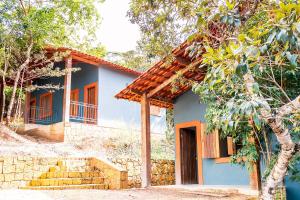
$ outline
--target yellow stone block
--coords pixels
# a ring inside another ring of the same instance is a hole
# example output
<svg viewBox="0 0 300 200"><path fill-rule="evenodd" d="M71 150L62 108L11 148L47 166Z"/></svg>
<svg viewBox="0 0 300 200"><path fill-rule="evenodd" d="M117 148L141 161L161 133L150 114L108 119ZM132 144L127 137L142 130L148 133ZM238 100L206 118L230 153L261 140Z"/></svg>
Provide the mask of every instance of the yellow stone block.
<svg viewBox="0 0 300 200"><path fill-rule="evenodd" d="M30 186L39 186L39 180L33 180L31 181L30 182Z"/></svg>
<svg viewBox="0 0 300 200"><path fill-rule="evenodd" d="M48 172L47 174L47 178L54 178L54 172Z"/></svg>
<svg viewBox="0 0 300 200"><path fill-rule="evenodd" d="M58 185L61 186L65 183L64 182L63 180L58 180Z"/></svg>
<svg viewBox="0 0 300 200"><path fill-rule="evenodd" d="M78 185L82 184L81 179L73 179L72 182L72 184L77 185Z"/></svg>
<svg viewBox="0 0 300 200"><path fill-rule="evenodd" d="M62 167L63 165L63 160L62 162L61 160L57 162L57 166Z"/></svg>
<svg viewBox="0 0 300 200"><path fill-rule="evenodd" d="M56 172L57 171L56 167L50 167L49 170L49 172Z"/></svg>
<svg viewBox="0 0 300 200"><path fill-rule="evenodd" d="M41 180L41 185L44 186L49 186L50 184L50 180L46 179L41 179L40 182Z"/></svg>

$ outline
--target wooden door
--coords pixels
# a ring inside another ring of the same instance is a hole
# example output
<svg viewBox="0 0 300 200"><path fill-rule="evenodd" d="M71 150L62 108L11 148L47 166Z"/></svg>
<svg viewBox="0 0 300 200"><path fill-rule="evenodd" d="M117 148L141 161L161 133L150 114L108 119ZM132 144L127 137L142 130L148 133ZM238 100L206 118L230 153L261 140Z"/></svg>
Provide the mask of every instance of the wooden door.
<svg viewBox="0 0 300 200"><path fill-rule="evenodd" d="M197 156L197 148L196 135L196 131L193 129L183 128L181 129L180 130L180 144L181 152L180 150L181 156L181 183L184 184L198 184L198 177Z"/></svg>
<svg viewBox="0 0 300 200"><path fill-rule="evenodd" d="M98 95L97 90L97 86L96 82L85 87L84 100L85 98L85 104L84 108L85 112L85 122L95 124L97 121L97 110L98 112L97 103L97 95Z"/></svg>

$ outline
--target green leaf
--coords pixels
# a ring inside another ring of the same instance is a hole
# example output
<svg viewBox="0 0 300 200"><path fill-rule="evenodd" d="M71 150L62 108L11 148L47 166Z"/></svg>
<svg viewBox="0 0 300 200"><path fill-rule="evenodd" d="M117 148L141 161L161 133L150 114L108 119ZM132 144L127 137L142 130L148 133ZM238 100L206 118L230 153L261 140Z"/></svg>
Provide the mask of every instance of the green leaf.
<svg viewBox="0 0 300 200"><path fill-rule="evenodd" d="M268 38L266 43L269 44L271 44L273 41L276 35L276 31L273 31L272 34L270 34Z"/></svg>
<svg viewBox="0 0 300 200"><path fill-rule="evenodd" d="M260 52L263 54L268 50L268 46L267 45L263 45L263 46L259 48Z"/></svg>
<svg viewBox="0 0 300 200"><path fill-rule="evenodd" d="M256 112L253 116L253 120L255 125L258 130L262 129L261 128L261 122L259 118L257 113Z"/></svg>
<svg viewBox="0 0 300 200"><path fill-rule="evenodd" d="M298 66L297 59L298 55L294 54L292 54L289 52L286 53L287 58L293 67L297 67Z"/></svg>
<svg viewBox="0 0 300 200"><path fill-rule="evenodd" d="M243 63L239 64L236 68L236 74L241 77L241 76L245 75L248 71L248 67L247 64Z"/></svg>

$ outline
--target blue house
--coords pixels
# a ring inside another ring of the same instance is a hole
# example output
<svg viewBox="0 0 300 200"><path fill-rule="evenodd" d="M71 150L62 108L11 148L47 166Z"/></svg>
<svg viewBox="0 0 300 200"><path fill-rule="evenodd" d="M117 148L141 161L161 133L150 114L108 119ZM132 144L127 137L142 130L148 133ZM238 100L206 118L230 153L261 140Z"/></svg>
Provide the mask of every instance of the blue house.
<svg viewBox="0 0 300 200"><path fill-rule="evenodd" d="M200 188L204 186L207 187L218 186L240 189L245 189L257 195L261 187L261 176L262 170L259 163L253 163L253 168L250 172L244 166L230 163L230 156L236 152L238 145L234 144L231 137L221 138L218 131L209 134L205 134L205 121L206 105L201 102L200 97L191 91L191 84L186 84L191 80L194 82L200 82L204 79L206 72L198 67L202 62L199 60L192 60L188 57L186 49L189 45L188 42L185 42L171 52L174 59L171 63L167 60L162 60L136 79L129 85L115 96L119 98L141 103L142 115L142 153L143 168L142 173L142 186L146 186L150 185L150 157L151 151L149 147L151 127L150 106L157 106L163 108L173 108L174 112L174 116L176 140L175 171L177 185L184 184L198 184ZM288 199L300 199L300 184L292 181L287 178L285 183ZM185 84L179 83L178 78L179 74L181 80L185 80Z"/></svg>
<svg viewBox="0 0 300 200"><path fill-rule="evenodd" d="M62 87L58 90L40 89L26 94L25 107L25 132L31 132L54 140L65 141L79 140L86 135L101 134L110 134L114 131L119 132L126 130L140 132L140 106L123 100L118 100L113 97L119 90L125 87L141 74L138 72L93 56L68 48L48 48L47 50L50 54L57 51L62 52L69 52L69 56L63 60L65 61L55 63L55 67L69 71L64 77L50 77L37 79L32 82L33 85L45 86L49 84ZM163 133L165 129L165 110L156 107L152 107L153 133ZM71 72L73 68L80 69L77 71Z"/></svg>

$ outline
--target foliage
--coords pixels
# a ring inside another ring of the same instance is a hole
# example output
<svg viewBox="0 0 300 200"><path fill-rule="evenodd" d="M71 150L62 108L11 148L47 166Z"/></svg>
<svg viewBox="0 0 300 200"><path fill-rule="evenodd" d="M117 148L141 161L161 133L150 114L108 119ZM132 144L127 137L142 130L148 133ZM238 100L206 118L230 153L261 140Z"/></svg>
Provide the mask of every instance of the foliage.
<svg viewBox="0 0 300 200"><path fill-rule="evenodd" d="M51 76L62 76L66 72L55 68L53 63L62 59L67 54L58 53L48 54L44 50L45 47L50 45L54 47L63 46L78 48L83 48L91 43L95 29L99 24L100 20L99 15L94 4L102 2L102 0L63 0L44 1L34 0L4 0L0 2L0 47L1 51L0 56L0 73L3 78L3 82L9 81L14 84L9 105L7 109L8 121L14 104L18 85L24 88L22 84L35 78Z"/></svg>
<svg viewBox="0 0 300 200"><path fill-rule="evenodd" d="M101 45L100 46L93 48L87 50L86 52L91 55L95 55L94 56L102 58L106 56L107 55L107 51L105 46Z"/></svg>
<svg viewBox="0 0 300 200"><path fill-rule="evenodd" d="M176 46L180 43L192 33L195 32L194 25L197 19L196 9L198 0L185 1L187 0L175 0L177 1L169 0L164 1L158 0L131 0L130 7L128 14L132 23L138 24L142 33L142 37L138 43L140 48L144 52L146 52L149 57L164 57L172 48Z"/></svg>
<svg viewBox="0 0 300 200"><path fill-rule="evenodd" d="M247 156L246 164L256 160L258 156L256 152L256 147L261 154L265 154L270 143L269 139L275 136L262 117L261 110L270 106L273 113L278 112L279 108L295 99L300 93L299 51L300 43L300 6L297 1L290 0L284 1L250 0L252 1L236 0L220 1L216 0L190 1L162 1L158 0L144 1L138 1L132 0L130 15L134 21L140 25L145 37L151 40L155 37L162 38L172 38L173 34L166 31L166 27L176 26L176 22L182 25L177 31L178 37L182 37L181 33L187 33L183 30L191 30L195 32L188 40L194 42L188 49L190 56L196 59L202 57L202 67L208 72L202 83L194 85L193 91L201 96L201 100L208 104L206 117L209 130L221 129L224 136L232 136L235 141L242 141L243 147L234 157L235 162L239 156ZM289 128L290 133L293 137L294 142L298 142L300 126L299 111L287 115L284 119L284 125ZM249 92L244 79L245 74L251 74L255 81ZM275 152L267 158L270 169L273 167L272 161L277 152ZM250 142L250 138L255 138L256 142ZM153 34L149 33L151 29L155 30ZM189 12L185 15L183 14L185 10ZM291 175L297 175L294 170ZM178 4L185 4L179 7ZM181 22L191 22L186 24ZM250 97L249 93L254 94Z"/></svg>
<svg viewBox="0 0 300 200"><path fill-rule="evenodd" d="M128 68L133 69L139 71L145 71L153 64L153 60L150 58L149 58L138 51L134 50L129 50L131 51L123 52L110 52L106 57L107 59L111 61L119 64Z"/></svg>

